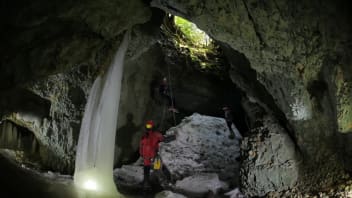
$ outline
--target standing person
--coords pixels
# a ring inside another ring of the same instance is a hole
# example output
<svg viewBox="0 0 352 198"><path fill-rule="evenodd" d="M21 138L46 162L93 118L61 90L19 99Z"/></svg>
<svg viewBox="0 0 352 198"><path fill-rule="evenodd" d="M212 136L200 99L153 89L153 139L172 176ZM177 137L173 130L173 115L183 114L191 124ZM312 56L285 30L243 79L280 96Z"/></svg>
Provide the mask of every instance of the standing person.
<svg viewBox="0 0 352 198"><path fill-rule="evenodd" d="M150 185L149 180L150 171L153 159L156 155L158 151L159 147L159 142L163 141L164 139L163 135L160 132L152 130L154 129L154 121L150 120L146 122L146 131L142 137L140 143L140 147L139 152L140 154L143 159L144 171L144 175L143 184L145 187Z"/></svg>
<svg viewBox="0 0 352 198"><path fill-rule="evenodd" d="M175 107L175 101L173 96L172 96L170 88L166 77L165 76L162 80L162 81L159 87L159 92L161 96L162 96L168 100L169 110L172 111L176 112L176 113L178 112L176 108Z"/></svg>
<svg viewBox="0 0 352 198"><path fill-rule="evenodd" d="M233 118L232 112L231 111L229 107L227 106L225 106L222 108L224 112L224 117L230 132L229 138L232 139L234 139L235 135L235 134L232 128Z"/></svg>

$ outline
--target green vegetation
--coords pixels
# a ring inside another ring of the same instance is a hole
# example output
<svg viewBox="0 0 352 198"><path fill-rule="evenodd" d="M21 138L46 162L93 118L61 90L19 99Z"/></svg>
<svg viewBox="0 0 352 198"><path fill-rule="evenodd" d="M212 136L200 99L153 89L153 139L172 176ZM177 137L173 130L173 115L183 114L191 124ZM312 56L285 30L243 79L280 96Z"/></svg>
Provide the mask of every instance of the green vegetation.
<svg viewBox="0 0 352 198"><path fill-rule="evenodd" d="M174 18L174 22L177 27L179 27L179 28L185 36L191 43L194 47L205 48L206 48L211 45L212 41L208 35L203 31L199 29L198 28L196 25L180 17L176 16Z"/></svg>
<svg viewBox="0 0 352 198"><path fill-rule="evenodd" d="M172 19L171 24L166 24L173 27L163 27L164 33L166 33L171 37L173 42L180 52L188 56L190 56L193 62L197 63L201 69L218 69L219 65L219 52L218 48L213 41L205 32L201 30L194 24L178 16L174 16Z"/></svg>

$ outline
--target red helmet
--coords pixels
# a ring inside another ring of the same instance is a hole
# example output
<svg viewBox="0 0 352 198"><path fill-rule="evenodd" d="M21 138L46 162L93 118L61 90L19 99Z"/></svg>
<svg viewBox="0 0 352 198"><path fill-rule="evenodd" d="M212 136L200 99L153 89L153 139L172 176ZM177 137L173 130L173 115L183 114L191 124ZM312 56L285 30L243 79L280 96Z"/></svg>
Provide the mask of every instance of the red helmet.
<svg viewBox="0 0 352 198"><path fill-rule="evenodd" d="M154 126L154 122L152 120L148 120L146 123L146 126L144 126L148 129L152 129Z"/></svg>

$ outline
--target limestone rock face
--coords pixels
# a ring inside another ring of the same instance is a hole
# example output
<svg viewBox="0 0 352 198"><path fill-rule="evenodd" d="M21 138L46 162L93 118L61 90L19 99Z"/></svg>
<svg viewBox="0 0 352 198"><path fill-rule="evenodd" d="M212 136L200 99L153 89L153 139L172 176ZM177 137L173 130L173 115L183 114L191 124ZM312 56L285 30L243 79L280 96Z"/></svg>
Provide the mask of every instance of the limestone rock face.
<svg viewBox="0 0 352 198"><path fill-rule="evenodd" d="M0 9L1 13L0 24L3 30L0 37L1 46L0 50L1 88L7 88L22 82L39 77L46 76L54 72L61 72L80 65L109 65L109 59L105 58L113 55L117 37L124 31L136 24L144 23L150 19L151 14L150 10L141 0L121 1L110 0L77 2L69 1L50 1L36 0L29 2L25 2L18 0L2 3Z"/></svg>
<svg viewBox="0 0 352 198"><path fill-rule="evenodd" d="M233 182L233 178L239 177L238 176L239 165L235 158L239 156L239 141L236 139L229 139L229 135L230 133L223 118L219 118L201 115L196 113L191 116L186 118L177 126L168 130L167 133L174 134L177 136L176 140L169 143L161 143L160 150L160 155L173 180L177 180L198 173L206 172L209 173L217 173L222 181L229 181Z"/></svg>
<svg viewBox="0 0 352 198"><path fill-rule="evenodd" d="M295 186L298 180L299 170L300 156L292 140L291 139L280 126L280 125L268 117L263 120L263 126L257 128L255 133L243 139L241 147L242 149L242 156L245 160L242 162L241 169L241 183L246 194L250 196L263 196L272 191L276 191L278 192L289 189Z"/></svg>
<svg viewBox="0 0 352 198"><path fill-rule="evenodd" d="M342 133L351 132L351 85L352 61L350 57L352 40L351 36L352 26L348 25L351 17L348 11L351 5L348 1L307 1L293 2L288 0L274 1L249 1L235 0L215 1L153 0L152 5L171 13L186 18L195 23L212 37L231 49L227 54L231 64L230 75L233 81L258 102L263 104L283 121L290 125L292 135L303 153L308 160L304 161L307 165L305 177L310 185L317 181L330 180L325 173L340 174L341 167L339 157L346 158L342 151L350 150L350 144L341 145L341 148L336 146ZM243 56L243 61L233 60L233 56ZM344 165L350 168L350 163ZM331 159L326 163L326 158Z"/></svg>
<svg viewBox="0 0 352 198"><path fill-rule="evenodd" d="M89 75L89 68L85 67L66 73L49 76L47 79L40 80L26 84L28 90L36 95L37 99L32 102L38 103L38 110L27 109L21 102L26 100L26 98L20 99L17 104L17 111L5 114L5 118L12 121L18 125L26 128L33 133L41 145L48 149L42 152L44 166L57 171L66 172L72 171L74 167L75 149L77 144L82 114L85 106L86 98L89 92L93 76ZM47 109L40 107L43 99L50 102ZM37 113L42 111L42 114Z"/></svg>
<svg viewBox="0 0 352 198"><path fill-rule="evenodd" d="M5 121L0 124L0 151L2 154L5 152L14 154L12 156L13 160L26 166L31 166L31 168L42 168L40 167L36 167L36 165L40 164L41 159L40 155L44 149L38 142L38 141L34 136L34 134L27 130L16 126L10 122Z"/></svg>

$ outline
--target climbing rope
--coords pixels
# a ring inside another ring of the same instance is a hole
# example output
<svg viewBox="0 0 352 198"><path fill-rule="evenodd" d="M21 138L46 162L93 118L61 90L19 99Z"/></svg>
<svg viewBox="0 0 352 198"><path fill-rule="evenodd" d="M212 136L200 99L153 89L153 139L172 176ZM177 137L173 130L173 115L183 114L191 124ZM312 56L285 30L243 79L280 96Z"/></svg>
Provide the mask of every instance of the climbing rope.
<svg viewBox="0 0 352 198"><path fill-rule="evenodd" d="M168 85L170 96L169 96L171 101L172 113L174 124L175 126L176 124L176 119L174 103L172 88L171 79L171 75L169 65L167 66L168 68L168 77L169 81ZM160 127L158 128L162 131L163 130L165 118L166 106L167 105L165 100L164 100L162 113L160 123Z"/></svg>
<svg viewBox="0 0 352 198"><path fill-rule="evenodd" d="M162 114L161 118L159 130L162 131L163 131L164 123L165 114L166 110L166 102L164 99L163 106Z"/></svg>
<svg viewBox="0 0 352 198"><path fill-rule="evenodd" d="M171 103L173 110L172 112L173 114L174 125L176 125L176 119L175 112L174 101L172 91L171 76L170 72L170 68L168 64L167 65L168 69L169 83L170 95Z"/></svg>

